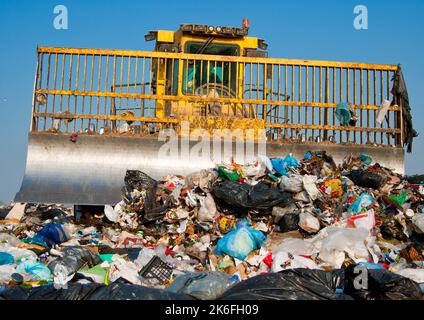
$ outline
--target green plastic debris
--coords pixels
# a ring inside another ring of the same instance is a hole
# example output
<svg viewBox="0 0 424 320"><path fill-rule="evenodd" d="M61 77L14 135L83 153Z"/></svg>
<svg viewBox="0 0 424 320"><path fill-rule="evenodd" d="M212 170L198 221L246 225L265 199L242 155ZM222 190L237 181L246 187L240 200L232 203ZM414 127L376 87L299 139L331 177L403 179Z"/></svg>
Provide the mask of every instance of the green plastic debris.
<svg viewBox="0 0 424 320"><path fill-rule="evenodd" d="M275 182L279 182L280 180L280 178L270 173L267 174L267 175L271 180Z"/></svg>
<svg viewBox="0 0 424 320"><path fill-rule="evenodd" d="M411 196L410 192L406 190L402 190L398 196L390 195L389 194L389 198L393 200L400 206L401 206L411 198Z"/></svg>
<svg viewBox="0 0 424 320"><path fill-rule="evenodd" d="M79 269L78 273L90 278L91 278L97 283L103 283L107 284L107 282L108 268L104 268L100 265L96 265L95 267L89 268Z"/></svg>
<svg viewBox="0 0 424 320"><path fill-rule="evenodd" d="M99 254L99 258L100 257L102 261L112 262L113 260L113 256L116 254Z"/></svg>
<svg viewBox="0 0 424 320"><path fill-rule="evenodd" d="M222 166L221 166L219 167L218 168L218 174L220 178L224 178L229 180L232 181L236 181L242 177L236 172L228 170L226 167Z"/></svg>

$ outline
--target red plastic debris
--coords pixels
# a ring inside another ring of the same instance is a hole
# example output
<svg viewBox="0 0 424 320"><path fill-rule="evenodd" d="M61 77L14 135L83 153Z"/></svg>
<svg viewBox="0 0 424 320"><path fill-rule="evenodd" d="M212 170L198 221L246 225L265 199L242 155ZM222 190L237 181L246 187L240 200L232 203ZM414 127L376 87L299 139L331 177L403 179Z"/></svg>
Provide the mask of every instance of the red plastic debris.
<svg viewBox="0 0 424 320"><path fill-rule="evenodd" d="M271 268L271 267L273 260L272 253L269 253L263 260L263 261L267 266Z"/></svg>
<svg viewBox="0 0 424 320"><path fill-rule="evenodd" d="M70 137L70 141L74 143L76 143L76 142L78 138L78 134L77 132L73 132Z"/></svg>

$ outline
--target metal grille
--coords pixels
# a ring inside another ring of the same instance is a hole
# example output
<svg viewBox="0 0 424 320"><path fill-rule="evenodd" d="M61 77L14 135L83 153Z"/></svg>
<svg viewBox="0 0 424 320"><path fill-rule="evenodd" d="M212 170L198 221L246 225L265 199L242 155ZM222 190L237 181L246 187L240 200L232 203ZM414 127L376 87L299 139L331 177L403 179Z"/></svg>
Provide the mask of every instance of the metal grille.
<svg viewBox="0 0 424 320"><path fill-rule="evenodd" d="M121 124L130 123L135 127L134 134L146 134L154 132L164 126L177 126L181 115L208 116L211 105L219 103L227 116L261 119L265 121L268 140L298 141L315 143L327 140L336 143L372 144L402 146L401 107L390 107L382 124L376 123L377 112L384 99L392 100L391 81L397 66L386 65L246 57L218 56L157 52L39 47L37 51L37 66L34 95L32 131L86 132L94 134L105 133L115 134ZM341 102L353 104L358 120L355 126L341 126L335 115L336 106ZM210 94L211 89L215 89L215 95Z"/></svg>

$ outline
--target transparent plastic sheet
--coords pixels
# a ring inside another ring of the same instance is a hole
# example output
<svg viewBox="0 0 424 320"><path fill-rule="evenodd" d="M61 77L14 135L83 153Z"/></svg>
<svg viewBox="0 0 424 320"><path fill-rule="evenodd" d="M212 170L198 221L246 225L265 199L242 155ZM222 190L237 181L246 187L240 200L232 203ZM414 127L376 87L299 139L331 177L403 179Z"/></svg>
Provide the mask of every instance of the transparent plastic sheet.
<svg viewBox="0 0 424 320"><path fill-rule="evenodd" d="M66 276L70 275L76 272L84 266L88 265L89 267L93 267L98 264L102 262L99 256L94 254L86 248L80 247L68 247L65 248L63 257L57 259L52 261L48 266L51 271L55 274L57 270L61 270L66 273Z"/></svg>
<svg viewBox="0 0 424 320"><path fill-rule="evenodd" d="M181 294L185 294L203 300L212 300L217 298L223 294L234 283L226 273L218 272L201 272L197 273L192 273L179 276L175 280L165 291Z"/></svg>
<svg viewBox="0 0 424 320"><path fill-rule="evenodd" d="M52 279L52 275L50 269L42 263L34 260L26 260L28 261L24 261L17 266L16 271L18 273L31 275L31 280L37 281L38 280L45 280L47 281Z"/></svg>

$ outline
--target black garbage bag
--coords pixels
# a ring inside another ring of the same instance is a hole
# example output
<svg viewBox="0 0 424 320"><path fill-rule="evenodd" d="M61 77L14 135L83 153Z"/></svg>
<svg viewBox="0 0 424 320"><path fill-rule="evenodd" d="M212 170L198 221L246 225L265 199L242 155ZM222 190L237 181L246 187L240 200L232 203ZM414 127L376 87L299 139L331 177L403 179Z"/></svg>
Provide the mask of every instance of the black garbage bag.
<svg viewBox="0 0 424 320"><path fill-rule="evenodd" d="M144 203L144 207L146 212L150 212L152 210L156 207L156 193L158 184L157 181L152 178L146 174L140 171L136 170L127 170L124 180L126 189L127 192L131 192L135 189L141 192L144 191L146 192L146 197Z"/></svg>
<svg viewBox="0 0 424 320"><path fill-rule="evenodd" d="M386 180L386 178L378 174L373 173L362 170L353 170L346 176L353 182L358 186L366 188L380 189L378 188L382 187Z"/></svg>
<svg viewBox="0 0 424 320"><path fill-rule="evenodd" d="M280 228L280 232L287 232L297 230L299 229L299 224L298 226L299 220L299 214L295 213L290 213L283 215L281 218L277 223Z"/></svg>
<svg viewBox="0 0 424 320"><path fill-rule="evenodd" d="M53 273L58 272L64 273L64 275L68 276L76 272L85 266L92 267L101 263L102 261L99 256L93 253L89 249L82 247L73 246L65 248L63 257L56 259L49 263L48 267Z"/></svg>
<svg viewBox="0 0 424 320"><path fill-rule="evenodd" d="M6 290L0 293L0 300L189 300L193 298L182 294L178 294L159 289L149 288L144 286L121 283L113 283L109 285L97 284L95 283L89 284L69 283L67 289L55 289L53 285L48 285L32 288L24 288L16 286Z"/></svg>
<svg viewBox="0 0 424 320"><path fill-rule="evenodd" d="M255 209L260 209L265 210L277 205L284 206L293 203L293 199L290 193L280 191L279 189L262 181L253 186L236 181L225 180L221 182L215 183L212 187L212 193L218 201L234 209L242 209L246 210Z"/></svg>
<svg viewBox="0 0 424 320"><path fill-rule="evenodd" d="M344 270L338 270L327 271L319 270L296 269L292 269L274 273L270 273L256 276L239 283L228 290L219 298L222 300L352 300L352 298L342 292L344 280Z"/></svg>
<svg viewBox="0 0 424 320"><path fill-rule="evenodd" d="M412 118L411 107L409 103L409 99L407 87L404 78L401 65L399 64L395 74L393 77L393 99L391 105L398 105L402 107L403 134L404 138L403 142L403 146L407 146L407 152L410 153L412 152L412 147L413 139L418 136L418 132L413 128Z"/></svg>
<svg viewBox="0 0 424 320"><path fill-rule="evenodd" d="M146 174L138 170L127 170L124 180L125 186L127 192L131 192L135 189L141 192L144 191L146 192L146 196L144 200L144 219L148 221L153 221L158 219L165 214L166 210L172 206L172 199L168 198L162 206L156 206L156 195L158 184L158 182Z"/></svg>
<svg viewBox="0 0 424 320"><path fill-rule="evenodd" d="M421 299L423 296L419 285L412 280L394 273L382 269L376 270L367 269L364 275L367 280L363 281L362 277L363 273L359 269L355 274L355 269L356 265L350 265L345 271L345 288L344 292L349 295L358 300L414 300ZM357 289L355 286L355 279L357 279L356 284Z"/></svg>
<svg viewBox="0 0 424 320"><path fill-rule="evenodd" d="M60 208L54 207L50 205L38 204L40 205L35 205L33 206L37 208L30 208L32 209L36 209L29 212L28 211L27 216L33 216L37 217L41 220L43 221L48 220L54 220L55 222L59 220L69 220L68 216L66 211ZM25 211L32 206L32 205L27 205Z"/></svg>
<svg viewBox="0 0 424 320"><path fill-rule="evenodd" d="M157 181L152 178L143 172L142 172L138 170L127 170L126 173L124 180L127 192L131 192L135 189L140 190L138 191L146 190L150 190L157 187L158 184Z"/></svg>

